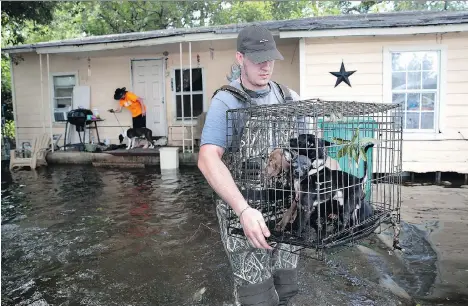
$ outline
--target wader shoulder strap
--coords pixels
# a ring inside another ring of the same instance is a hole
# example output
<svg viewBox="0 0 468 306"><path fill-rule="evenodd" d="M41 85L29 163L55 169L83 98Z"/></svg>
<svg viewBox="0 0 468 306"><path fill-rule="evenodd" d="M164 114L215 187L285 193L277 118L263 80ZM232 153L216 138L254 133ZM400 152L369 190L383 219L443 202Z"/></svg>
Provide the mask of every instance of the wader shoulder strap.
<svg viewBox="0 0 468 306"><path fill-rule="evenodd" d="M279 87L281 95L283 98L285 102L289 102L293 101L293 99L290 90L285 86L281 84L274 81L271 81L274 83Z"/></svg>
<svg viewBox="0 0 468 306"><path fill-rule="evenodd" d="M223 85L223 86L216 90L213 95L212 98L220 91L226 91L230 93L237 99L244 103L246 103L246 102L250 104L251 98L248 94L241 90L237 88L230 85Z"/></svg>
<svg viewBox="0 0 468 306"><path fill-rule="evenodd" d="M223 86L216 90L213 95L212 98L220 91L224 91L229 92L237 99L244 103L249 103L249 105L251 101L251 97L245 92L237 88L230 85L223 85ZM274 81L272 82L277 85L284 102L289 102L293 101L293 99L290 90L285 86Z"/></svg>

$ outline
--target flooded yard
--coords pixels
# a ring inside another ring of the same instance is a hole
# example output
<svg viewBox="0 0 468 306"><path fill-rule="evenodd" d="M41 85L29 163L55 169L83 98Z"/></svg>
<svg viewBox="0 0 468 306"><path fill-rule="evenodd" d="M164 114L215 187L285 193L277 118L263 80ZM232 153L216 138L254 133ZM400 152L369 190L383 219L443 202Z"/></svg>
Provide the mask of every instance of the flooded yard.
<svg viewBox="0 0 468 306"><path fill-rule="evenodd" d="M196 168L181 169L177 172L162 173L158 168L136 169L102 169L85 166L54 166L35 171L21 171L11 174L2 168L2 237L2 305L232 305L232 283L229 265L220 241L210 187ZM468 233L466 209L468 205L462 203L456 207L465 213L464 220L457 212L456 219L440 220L440 214L422 217L430 223L420 222L417 211L409 210L406 221L421 225L405 224L402 243L410 252L405 253L402 260L388 251L380 240L374 237L366 240L364 249L353 247L331 255L323 262L305 258L300 261L300 294L293 300L294 305L429 305L468 305L467 289L468 272L466 250L459 249L461 242L449 242L438 233L440 242L431 241L431 225L439 220L437 228L442 228L446 235L459 239ZM387 290L389 285L407 292L417 299L410 301ZM449 255L437 250L437 244L451 246ZM439 225L446 221L445 228Z"/></svg>

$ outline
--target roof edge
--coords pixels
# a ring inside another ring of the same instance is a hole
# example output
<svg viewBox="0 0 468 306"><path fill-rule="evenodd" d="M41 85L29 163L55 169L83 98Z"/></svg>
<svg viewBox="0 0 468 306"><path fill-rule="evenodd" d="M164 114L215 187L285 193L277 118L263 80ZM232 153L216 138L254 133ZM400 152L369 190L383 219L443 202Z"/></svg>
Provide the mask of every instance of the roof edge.
<svg viewBox="0 0 468 306"><path fill-rule="evenodd" d="M288 30L280 32L280 38L314 38L337 37L345 37L358 36L362 37L369 36L390 36L413 35L445 33L462 32L468 32L468 23L462 23L464 24L432 25L427 25L404 27L390 27L368 28L338 29L329 29L309 31L310 30Z"/></svg>
<svg viewBox="0 0 468 306"><path fill-rule="evenodd" d="M151 42L157 45L169 42L181 42L188 41L185 37L209 37L213 40L229 38L236 34L243 28L251 24L262 24L272 31L281 33L280 38L293 37L325 37L322 35L345 36L346 32L352 32L354 37L357 31L369 33L384 33L383 29L389 29L393 32L407 32L411 35L429 31L419 29L452 25L468 25L468 11L442 11L405 11L403 12L393 12L361 14L319 16L288 20L255 22L204 27L169 29L141 32L104 35L57 41L53 41L13 46L2 48L2 52L9 53L31 52L46 53L42 51L67 47L75 48L78 52L84 49L92 49L105 44L109 49L126 48L132 46L144 45ZM399 30L412 28L416 33L411 33L407 30ZM368 34L372 35L385 35L383 34Z"/></svg>

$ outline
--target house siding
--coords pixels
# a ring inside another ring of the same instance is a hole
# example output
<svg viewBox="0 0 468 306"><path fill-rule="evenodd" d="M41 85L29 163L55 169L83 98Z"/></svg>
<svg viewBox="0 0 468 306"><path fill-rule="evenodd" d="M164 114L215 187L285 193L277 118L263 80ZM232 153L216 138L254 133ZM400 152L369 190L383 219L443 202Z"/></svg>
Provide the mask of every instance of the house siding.
<svg viewBox="0 0 468 306"><path fill-rule="evenodd" d="M441 80L445 87L440 102L439 133L425 134L417 134L403 133L403 171L419 172L448 171L463 173L468 173L468 106L468 33L461 33L413 35L396 37L314 38L305 38L305 66L304 79L305 91L302 95L307 98L316 98L348 101L353 100L365 102L388 102L385 93L387 84L384 79L384 51L386 47L399 46L417 46L446 45L447 58L445 80ZM358 70L350 78L352 88L343 83L334 89L336 78L328 72L339 71L342 59L347 71Z"/></svg>
<svg viewBox="0 0 468 306"><path fill-rule="evenodd" d="M175 105L171 86L172 70L180 68L179 43L151 48L136 48L110 51L90 52L90 74L88 74L88 53L53 54L49 55L50 73L76 72L78 77L77 85L89 85L91 89L91 108L98 108L101 115L105 121L98 123L101 141L107 138L113 143L118 143L118 135L122 131L118 123L127 128L132 125L130 113L124 109L121 114L117 114L119 123L114 116L105 110L117 107L117 102L112 99L116 87L124 87L132 91L131 70L131 59L154 59L163 58L163 52L168 51L167 67L165 71L165 95L169 145L174 146L182 145L182 125L174 119ZM43 90L45 113L42 113L39 55L35 53L25 53L20 55L24 60L17 65L13 65L13 73L16 93L17 127L17 136L19 147L24 142L32 142L35 136L43 132L50 133L50 117L52 113L52 103L49 91L50 81L47 72L47 62L46 55L42 55ZM236 40L225 40L210 42L192 42L192 67L198 67L197 56L201 59L199 66L204 69L204 81L205 107L204 111L208 110L213 92L218 88L228 82L226 76L230 74L231 65L236 63L235 54ZM274 80L284 84L299 92L299 44L297 39L286 39L279 43L278 47L284 56L286 60L276 62ZM182 64L184 68L188 68L189 64L188 43L183 43ZM64 134L64 123L53 123L53 134ZM189 140L191 128L185 125L185 138ZM58 144L63 146L63 136ZM214 50L212 58L210 48ZM190 145L190 141L184 144Z"/></svg>

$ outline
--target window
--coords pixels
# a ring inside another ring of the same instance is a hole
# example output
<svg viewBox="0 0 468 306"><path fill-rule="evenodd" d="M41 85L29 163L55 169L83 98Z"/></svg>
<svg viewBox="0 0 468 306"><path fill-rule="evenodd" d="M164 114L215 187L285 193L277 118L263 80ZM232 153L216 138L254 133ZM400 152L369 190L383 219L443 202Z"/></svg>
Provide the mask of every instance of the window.
<svg viewBox="0 0 468 306"><path fill-rule="evenodd" d="M432 51L417 51L391 52L391 94L393 103L401 103L404 111L404 129L408 131L435 131L438 119L438 111L440 92L440 84L439 80L440 72L440 51L436 50Z"/></svg>
<svg viewBox="0 0 468 306"><path fill-rule="evenodd" d="M54 108L58 108L73 107L73 89L76 83L75 75L67 75L53 76L53 90Z"/></svg>
<svg viewBox="0 0 468 306"><path fill-rule="evenodd" d="M203 90L203 76L201 68L192 68L192 81L190 85L190 69L183 69L183 92L181 92L181 82L180 69L175 69L175 73L176 117L177 120L182 120L182 115L184 120L190 120L191 117L195 118L203 112L204 99ZM192 97L192 109L191 107L191 95Z"/></svg>

